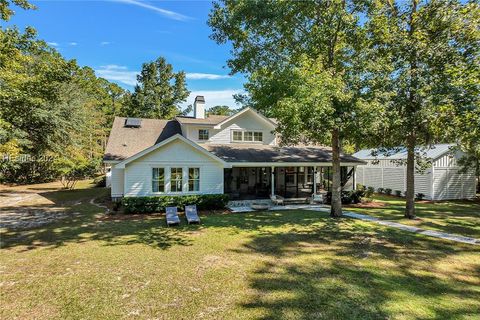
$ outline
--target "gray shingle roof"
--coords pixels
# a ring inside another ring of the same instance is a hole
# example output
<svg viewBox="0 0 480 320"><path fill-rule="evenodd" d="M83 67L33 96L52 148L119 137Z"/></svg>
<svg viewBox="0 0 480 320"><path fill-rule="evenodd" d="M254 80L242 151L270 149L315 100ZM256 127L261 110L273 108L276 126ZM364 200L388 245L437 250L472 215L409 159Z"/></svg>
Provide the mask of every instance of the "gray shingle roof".
<svg viewBox="0 0 480 320"><path fill-rule="evenodd" d="M227 162L294 162L332 162L331 152L330 148L315 146L278 147L267 145L238 144L221 145L206 144L201 146L220 158ZM351 156L345 155L341 155L341 161L346 162L363 163L363 161Z"/></svg>
<svg viewBox="0 0 480 320"><path fill-rule="evenodd" d="M181 134L181 129L179 123L175 120L141 119L141 127L137 128L129 128L124 126L126 118L120 117L115 117L106 148L104 158L104 160L122 160L134 155L178 133Z"/></svg>
<svg viewBox="0 0 480 320"><path fill-rule="evenodd" d="M407 159L407 149L403 147L398 149L397 148L384 152L378 152L377 156L373 156L371 152L377 152L378 149L368 149L360 150L352 155L362 160L375 159L384 159L399 160L403 160ZM427 158L431 159L435 159L449 152L451 147L455 146L455 144L436 144L431 146L431 148L426 149L421 147L417 148L417 152L419 152Z"/></svg>

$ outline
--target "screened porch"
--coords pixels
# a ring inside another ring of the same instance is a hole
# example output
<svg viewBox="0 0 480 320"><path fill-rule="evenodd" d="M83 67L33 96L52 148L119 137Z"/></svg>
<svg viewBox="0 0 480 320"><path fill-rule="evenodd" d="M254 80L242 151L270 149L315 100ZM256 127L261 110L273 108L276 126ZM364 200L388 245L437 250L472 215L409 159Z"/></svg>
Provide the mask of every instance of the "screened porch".
<svg viewBox="0 0 480 320"><path fill-rule="evenodd" d="M287 167L235 167L228 169L224 169L224 193L230 195L231 200L244 200L267 199L273 194L282 196L287 199L305 199L320 191L331 191L332 170L330 166L289 166ZM352 189L355 184L354 179L354 166L342 166L341 170L342 188L346 190Z"/></svg>

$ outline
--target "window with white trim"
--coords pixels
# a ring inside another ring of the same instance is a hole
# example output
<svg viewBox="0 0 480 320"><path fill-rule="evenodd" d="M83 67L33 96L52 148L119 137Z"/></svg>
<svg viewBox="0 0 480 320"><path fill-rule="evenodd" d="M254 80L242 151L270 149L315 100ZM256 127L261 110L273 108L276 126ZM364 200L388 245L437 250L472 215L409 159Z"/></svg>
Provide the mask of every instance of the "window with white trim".
<svg viewBox="0 0 480 320"><path fill-rule="evenodd" d="M152 168L152 192L164 192L165 190L165 169L163 168Z"/></svg>
<svg viewBox="0 0 480 320"><path fill-rule="evenodd" d="M188 183L188 191L192 191L190 192L196 191L200 191L200 169L198 168L189 168Z"/></svg>
<svg viewBox="0 0 480 320"><path fill-rule="evenodd" d="M252 139L256 142L262 142L263 140L263 132L255 132L254 131L253 136L254 139Z"/></svg>
<svg viewBox="0 0 480 320"><path fill-rule="evenodd" d="M232 141L237 142L263 142L263 132L259 131L251 131L233 130L232 133Z"/></svg>
<svg viewBox="0 0 480 320"><path fill-rule="evenodd" d="M242 131L233 131L233 133L232 137L233 141L239 141L239 142L243 141Z"/></svg>
<svg viewBox="0 0 480 320"><path fill-rule="evenodd" d="M171 168L171 176L170 180L171 188L171 192L182 192L183 186L183 172L182 168Z"/></svg>
<svg viewBox="0 0 480 320"><path fill-rule="evenodd" d="M200 140L205 141L209 139L209 130L207 129L199 129L198 132L198 140Z"/></svg>

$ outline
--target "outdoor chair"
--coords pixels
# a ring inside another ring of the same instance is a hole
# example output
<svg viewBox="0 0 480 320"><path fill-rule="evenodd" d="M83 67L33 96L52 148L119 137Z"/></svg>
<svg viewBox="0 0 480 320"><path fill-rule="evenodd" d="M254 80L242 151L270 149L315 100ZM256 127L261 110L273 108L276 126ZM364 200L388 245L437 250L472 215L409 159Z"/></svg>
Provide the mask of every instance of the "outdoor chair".
<svg viewBox="0 0 480 320"><path fill-rule="evenodd" d="M167 226L180 224L180 220L178 216L177 209L177 207L166 207L166 220Z"/></svg>
<svg viewBox="0 0 480 320"><path fill-rule="evenodd" d="M189 206L185 206L185 214L188 224L195 223L200 223L200 219L197 212L197 208L196 205L187 205Z"/></svg>
<svg viewBox="0 0 480 320"><path fill-rule="evenodd" d="M270 195L270 198L274 205L284 205L284 203L285 199L281 196L277 195Z"/></svg>

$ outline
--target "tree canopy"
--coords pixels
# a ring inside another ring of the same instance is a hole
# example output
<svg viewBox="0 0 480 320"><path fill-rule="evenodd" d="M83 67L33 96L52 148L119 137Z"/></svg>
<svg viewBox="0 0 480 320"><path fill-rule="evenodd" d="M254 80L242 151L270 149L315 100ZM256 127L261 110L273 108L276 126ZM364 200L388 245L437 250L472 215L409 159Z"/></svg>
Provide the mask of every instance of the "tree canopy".
<svg viewBox="0 0 480 320"><path fill-rule="evenodd" d="M175 73L171 64L167 63L165 58L161 57L152 62L144 63L141 72L137 77L138 84L136 85L129 104L125 108L124 112L127 116L148 118L171 119L181 113L180 103L184 102L190 93L187 89L185 79L185 74L183 71Z"/></svg>
<svg viewBox="0 0 480 320"><path fill-rule="evenodd" d="M384 106L378 143L383 146L404 146L408 149L407 166L406 217L413 218L415 214L414 207L414 177L416 162L420 161L422 153L421 148L428 148L432 143L448 140L461 140L466 147L471 141L470 133L479 131L478 113L479 77L480 12L478 3L474 2L463 4L459 1L425 1L412 0L406 1L373 2L368 17L366 25L370 47L369 52L376 68L370 73L370 83L368 87Z"/></svg>
<svg viewBox="0 0 480 320"><path fill-rule="evenodd" d="M218 105L212 107L207 110L207 115L218 115L229 116L233 115L236 111L237 110L232 109L228 106L224 105Z"/></svg>

